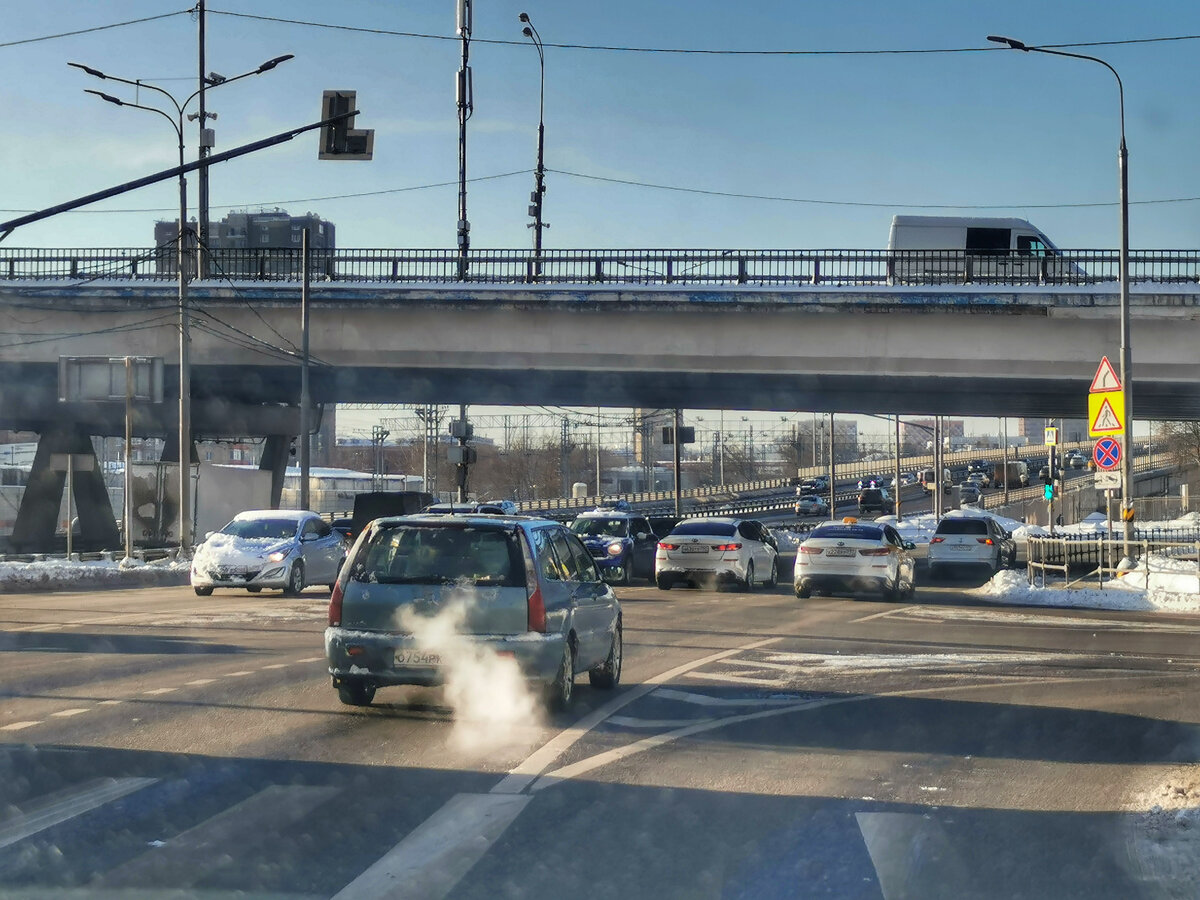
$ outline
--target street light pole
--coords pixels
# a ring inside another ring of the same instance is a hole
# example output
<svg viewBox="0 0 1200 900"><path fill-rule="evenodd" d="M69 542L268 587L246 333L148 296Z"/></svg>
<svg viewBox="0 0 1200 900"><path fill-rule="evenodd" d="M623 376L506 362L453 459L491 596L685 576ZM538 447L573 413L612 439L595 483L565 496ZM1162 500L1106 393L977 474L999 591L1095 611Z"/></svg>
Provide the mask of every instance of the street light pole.
<svg viewBox="0 0 1200 900"><path fill-rule="evenodd" d="M469 44L472 30L473 0L456 0L456 30L461 39L461 62L456 81L456 103L458 111L459 133L459 197L457 235L459 257L458 280L465 280L467 275L470 241L469 233L470 227L467 217L467 191L466 187L467 169L467 122L473 112L473 97L471 71L469 65Z"/></svg>
<svg viewBox="0 0 1200 900"><path fill-rule="evenodd" d="M543 44L527 13L521 12L518 19L526 24L521 33L531 40L537 51L539 59L540 80L539 91L539 116L537 150L537 162L535 172L535 189L531 196L530 214L534 217L534 240L535 274L540 275L540 265L542 253L543 228L547 227L542 218L544 192L544 95L545 73Z"/></svg>
<svg viewBox="0 0 1200 900"><path fill-rule="evenodd" d="M1122 458L1120 464L1122 487L1123 554L1129 560L1134 537L1132 515L1132 467L1133 437L1132 430L1133 412L1131 392L1132 366L1130 330L1129 277L1129 245L1128 228L1129 212L1128 189L1128 157L1126 141L1123 83L1114 67L1102 59L1092 56L1027 45L1020 41L1003 36L989 35L988 41L1007 45L1010 49L1067 57L1089 61L1102 65L1114 75L1118 86L1120 137L1118 160L1119 169L1120 241L1120 334L1119 374L1122 384L1124 410Z"/></svg>

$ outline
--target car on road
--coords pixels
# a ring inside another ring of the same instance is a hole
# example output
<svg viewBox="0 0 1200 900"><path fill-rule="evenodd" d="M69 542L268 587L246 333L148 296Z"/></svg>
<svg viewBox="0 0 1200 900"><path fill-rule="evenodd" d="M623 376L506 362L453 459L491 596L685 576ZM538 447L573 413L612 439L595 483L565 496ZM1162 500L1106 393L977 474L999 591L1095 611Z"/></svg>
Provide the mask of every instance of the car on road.
<svg viewBox="0 0 1200 900"><path fill-rule="evenodd" d="M190 582L197 596L209 596L217 588L239 588L255 593L264 589L279 589L289 595L297 595L309 584L333 585L348 551L344 536L315 512L288 510L255 510L240 513L218 532L210 532L195 550L190 571Z"/></svg>
<svg viewBox="0 0 1200 900"><path fill-rule="evenodd" d="M857 486L860 490L867 488L882 487L888 480L883 475L873 474L869 474L864 476L858 481Z"/></svg>
<svg viewBox="0 0 1200 900"><path fill-rule="evenodd" d="M893 514L895 508L894 497L884 488L868 488L861 491L858 497L858 509L860 514L871 511L878 511L882 514Z"/></svg>
<svg viewBox="0 0 1200 900"><path fill-rule="evenodd" d="M991 480L987 473L983 471L974 471L967 475L967 481L975 484L981 490L990 486Z"/></svg>
<svg viewBox="0 0 1200 900"><path fill-rule="evenodd" d="M657 539L649 522L643 515L604 507L580 515L570 524L570 530L580 538L595 562L603 578L628 585L634 577L653 579Z"/></svg>
<svg viewBox="0 0 1200 900"><path fill-rule="evenodd" d="M794 509L796 516L829 516L829 505L827 499L815 494L807 494L799 497L795 504Z"/></svg>
<svg viewBox="0 0 1200 900"><path fill-rule="evenodd" d="M333 684L343 704L370 705L378 687L394 685L432 685L444 682L448 671L478 650L514 658L523 676L543 690L550 706L561 709L570 705L576 675L587 671L591 685L610 690L619 682L622 662L622 616L619 602L580 540L560 523L528 517L419 515L375 520L360 539L331 593L325 649ZM439 631L453 625L454 639L437 638Z"/></svg>
<svg viewBox="0 0 1200 900"><path fill-rule="evenodd" d="M451 514L455 515L474 514L503 515L507 516L516 515L518 511L516 505L513 501L501 500L499 501L473 502L442 502L429 505L421 510L421 514Z"/></svg>
<svg viewBox="0 0 1200 900"><path fill-rule="evenodd" d="M1081 469L1085 467L1087 463L1087 458L1081 453L1077 451L1074 451L1067 456L1067 462L1070 467L1076 469Z"/></svg>
<svg viewBox="0 0 1200 900"><path fill-rule="evenodd" d="M347 543L352 543L356 535L353 519L349 517L333 518L330 524L333 529L342 535Z"/></svg>
<svg viewBox="0 0 1200 900"><path fill-rule="evenodd" d="M910 599L915 591L913 544L904 540L892 526L885 523L844 522L823 524L814 529L798 548L794 571L793 584L796 598L805 599L816 593L882 594L891 600Z"/></svg>
<svg viewBox="0 0 1200 900"><path fill-rule="evenodd" d="M1010 533L989 516L978 515L964 516L943 517L930 541L927 559L931 573L936 575L944 571L971 568L987 568L993 574L1002 568L1014 566L1016 557L1016 545Z"/></svg>
<svg viewBox="0 0 1200 900"><path fill-rule="evenodd" d="M804 481L797 489L797 495L799 496L804 494L817 493L828 491L829 485L829 480L827 476L815 476Z"/></svg>
<svg viewBox="0 0 1200 900"><path fill-rule="evenodd" d="M725 517L687 519L680 522L658 542L655 563L655 580L659 590L668 590L682 581L697 585L707 583L734 583L749 591L758 581L772 588L778 580L778 551L776 539L763 524L755 520Z"/></svg>
<svg viewBox="0 0 1200 900"><path fill-rule="evenodd" d="M968 481L959 486L959 498L960 506L965 506L978 504L982 496L980 488L975 482Z"/></svg>

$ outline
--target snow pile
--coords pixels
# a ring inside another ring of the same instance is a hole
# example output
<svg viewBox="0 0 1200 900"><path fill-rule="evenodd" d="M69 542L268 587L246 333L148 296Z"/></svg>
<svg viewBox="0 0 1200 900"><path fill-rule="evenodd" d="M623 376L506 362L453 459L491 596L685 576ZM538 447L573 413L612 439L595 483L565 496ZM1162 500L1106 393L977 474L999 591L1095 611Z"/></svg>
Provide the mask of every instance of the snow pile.
<svg viewBox="0 0 1200 900"><path fill-rule="evenodd" d="M774 528L770 530L776 539L779 551L785 554L795 553L800 545L807 536L807 534L798 533L786 528Z"/></svg>
<svg viewBox="0 0 1200 900"><path fill-rule="evenodd" d="M1147 585L1146 560L1141 561L1143 568L1114 580L1106 580L1102 589L1093 578L1077 587L1043 587L1038 580L1031 586L1024 571L1000 570L986 584L970 593L993 601L1037 606L1129 610L1158 610L1174 612L1200 612L1200 585L1195 562L1150 555L1149 589Z"/></svg>
<svg viewBox="0 0 1200 900"><path fill-rule="evenodd" d="M904 516L903 520L898 524L894 515L881 516L873 521L893 525L904 540L920 544L927 543L936 531L938 521L931 512L912 516ZM1030 536L1039 536L1047 534L1046 530L1036 525L1029 525L1020 521L1003 517L982 509L955 509L945 513L942 518L992 518L1004 529L1011 532L1017 541L1024 541Z"/></svg>
<svg viewBox="0 0 1200 900"><path fill-rule="evenodd" d="M1165 897L1200 897L1200 789L1193 768L1179 770L1160 785L1133 799L1144 811L1124 818L1123 838L1129 854L1120 856L1138 881L1156 888L1155 894Z"/></svg>
<svg viewBox="0 0 1200 900"><path fill-rule="evenodd" d="M49 559L35 562L0 562L0 592L15 593L30 591L81 590L99 587L138 587L187 584L189 579L190 563L185 559L166 559L143 563L131 560L70 561L66 559Z"/></svg>

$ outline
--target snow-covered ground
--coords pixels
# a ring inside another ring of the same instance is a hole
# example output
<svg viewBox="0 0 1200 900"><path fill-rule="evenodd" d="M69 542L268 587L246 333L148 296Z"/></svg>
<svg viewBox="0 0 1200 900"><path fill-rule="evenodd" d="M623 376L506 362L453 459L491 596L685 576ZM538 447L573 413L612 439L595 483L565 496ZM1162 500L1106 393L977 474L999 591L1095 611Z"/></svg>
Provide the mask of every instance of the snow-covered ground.
<svg viewBox="0 0 1200 900"><path fill-rule="evenodd" d="M64 558L30 562L0 562L0 593L15 593L29 591L70 591L109 587L134 587L188 584L190 563L186 560L163 559L151 562L128 560L69 561Z"/></svg>

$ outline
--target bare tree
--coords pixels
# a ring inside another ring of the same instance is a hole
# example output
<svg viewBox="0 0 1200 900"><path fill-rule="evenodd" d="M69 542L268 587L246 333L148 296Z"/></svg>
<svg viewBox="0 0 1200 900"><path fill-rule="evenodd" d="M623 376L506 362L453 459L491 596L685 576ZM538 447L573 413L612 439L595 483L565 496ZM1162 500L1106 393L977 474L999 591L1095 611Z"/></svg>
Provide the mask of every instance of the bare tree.
<svg viewBox="0 0 1200 900"><path fill-rule="evenodd" d="M1200 468L1200 422L1192 421L1169 421L1158 423L1157 436L1164 444L1166 451L1177 465L1186 470Z"/></svg>

